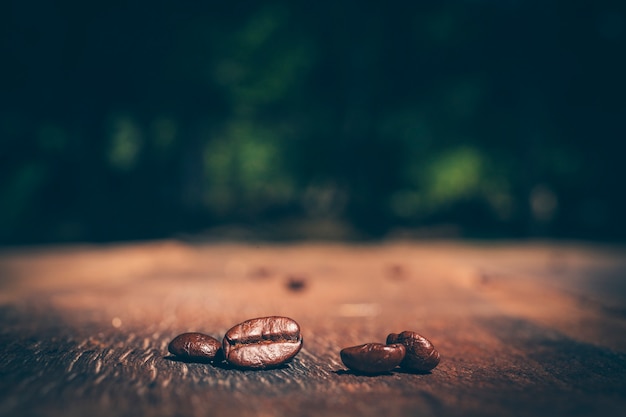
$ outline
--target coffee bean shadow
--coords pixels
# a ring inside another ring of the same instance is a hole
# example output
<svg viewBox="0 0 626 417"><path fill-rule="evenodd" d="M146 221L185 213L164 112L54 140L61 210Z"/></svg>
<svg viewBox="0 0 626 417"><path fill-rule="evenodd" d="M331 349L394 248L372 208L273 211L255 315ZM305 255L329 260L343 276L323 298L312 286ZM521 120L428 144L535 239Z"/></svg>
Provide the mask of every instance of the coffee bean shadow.
<svg viewBox="0 0 626 417"><path fill-rule="evenodd" d="M212 364L212 361L208 359L190 358L184 358L174 355L168 355L163 357L163 359L174 362L187 363L209 364Z"/></svg>
<svg viewBox="0 0 626 417"><path fill-rule="evenodd" d="M278 366L268 368L264 369L242 369L234 366L223 360L219 359L213 360L197 358L184 358L174 355L168 355L163 357L163 359L174 362L186 363L192 363L210 365L214 367L219 369L231 371L232 370L244 372L250 372L269 371L285 369L289 368L289 364L285 364Z"/></svg>
<svg viewBox="0 0 626 417"><path fill-rule="evenodd" d="M169 355L162 358L169 361L190 364L197 364L210 365L216 368L226 370L237 370L237 368L222 360L215 360L196 358L185 358L179 357L175 355Z"/></svg>
<svg viewBox="0 0 626 417"><path fill-rule="evenodd" d="M257 372L272 371L286 369L290 368L288 364L261 369L243 369L232 365L224 361L219 362L213 362L212 365L217 368L231 371L231 370L243 372Z"/></svg>
<svg viewBox="0 0 626 417"><path fill-rule="evenodd" d="M433 373L430 371L421 371L409 370L401 368L397 368L392 371L394 373L402 374L421 375L430 375Z"/></svg>
<svg viewBox="0 0 626 417"><path fill-rule="evenodd" d="M331 371L335 374L341 376L346 375L359 376L368 377L372 377L387 376L392 375L392 372L374 373L376 374L369 373L365 373L352 370L340 369L342 370L339 370Z"/></svg>
<svg viewBox="0 0 626 417"><path fill-rule="evenodd" d="M429 375L433 373L430 371L416 371L403 369L398 367L390 371L381 373L372 374L368 373L364 373L352 370L347 370L345 369L333 371L332 372L338 375L348 375L363 376L374 377L378 376L391 375L395 373L399 374L422 375Z"/></svg>

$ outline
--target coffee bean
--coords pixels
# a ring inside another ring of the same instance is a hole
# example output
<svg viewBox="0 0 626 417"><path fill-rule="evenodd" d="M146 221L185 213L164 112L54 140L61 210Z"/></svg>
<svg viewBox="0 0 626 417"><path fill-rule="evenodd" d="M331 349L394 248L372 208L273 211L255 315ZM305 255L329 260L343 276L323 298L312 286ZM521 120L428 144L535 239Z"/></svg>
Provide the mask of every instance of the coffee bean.
<svg viewBox="0 0 626 417"><path fill-rule="evenodd" d="M397 264L393 264L387 268L387 275L390 279L399 281L404 280L407 278L407 272L405 268L401 265Z"/></svg>
<svg viewBox="0 0 626 417"><path fill-rule="evenodd" d="M208 335L200 333L193 332L191 333L184 333L177 336L169 343L168 348L169 352L183 359L194 360L209 361L214 359L221 348L221 343L216 339Z"/></svg>
<svg viewBox="0 0 626 417"><path fill-rule="evenodd" d="M306 286L306 278L302 276L294 275L293 276L289 276L286 285L287 289L294 292L298 292L304 290Z"/></svg>
<svg viewBox="0 0 626 417"><path fill-rule="evenodd" d="M249 275L253 278L258 279L264 279L268 278L272 275L272 271L266 267L261 266L254 269L250 271Z"/></svg>
<svg viewBox="0 0 626 417"><path fill-rule="evenodd" d="M264 369L277 367L286 363L295 357L303 345L303 341L298 323L287 317L272 316L247 320L233 327L225 335L223 341L223 350L225 359L234 366L244 369Z"/></svg>
<svg viewBox="0 0 626 417"><path fill-rule="evenodd" d="M368 343L362 345L345 348L340 351L340 355L343 362L347 367L355 371L371 374L383 373L390 371L399 365L405 357L405 346L401 344L390 344L386 345L379 343Z"/></svg>
<svg viewBox="0 0 626 417"><path fill-rule="evenodd" d="M440 363L440 355L431 342L427 339L415 332L409 331L404 331L399 334L392 333L387 336L387 344L396 343L402 343L406 348L406 354L400 366L405 369L420 372L425 372L435 368Z"/></svg>

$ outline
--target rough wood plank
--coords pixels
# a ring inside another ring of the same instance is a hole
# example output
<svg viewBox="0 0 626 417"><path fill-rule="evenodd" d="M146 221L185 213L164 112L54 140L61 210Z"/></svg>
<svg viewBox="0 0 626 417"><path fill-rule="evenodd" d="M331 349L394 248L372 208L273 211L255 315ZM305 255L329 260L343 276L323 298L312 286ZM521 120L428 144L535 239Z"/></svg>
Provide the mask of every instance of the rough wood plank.
<svg viewBox="0 0 626 417"><path fill-rule="evenodd" d="M625 257L623 249L539 244L481 247L448 243L426 244L396 243L368 246L327 244L275 245L186 245L174 241L119 246L50 248L5 252L0 255L0 415L82 416L119 415L192 416L219 414L247 416L276 415L463 415L618 415L626 405L626 292L624 288ZM263 371L242 371L222 366L182 362L170 359L165 346L175 335L187 331L201 331L220 338L229 327L245 319L272 314L288 315L300 322L306 344L292 364L282 369ZM442 362L431 374L421 375L399 372L373 377L352 374L339 362L340 348L371 341L383 341L388 333L415 329L430 338L442 354ZM296 276L305 286L296 292L288 283Z"/></svg>

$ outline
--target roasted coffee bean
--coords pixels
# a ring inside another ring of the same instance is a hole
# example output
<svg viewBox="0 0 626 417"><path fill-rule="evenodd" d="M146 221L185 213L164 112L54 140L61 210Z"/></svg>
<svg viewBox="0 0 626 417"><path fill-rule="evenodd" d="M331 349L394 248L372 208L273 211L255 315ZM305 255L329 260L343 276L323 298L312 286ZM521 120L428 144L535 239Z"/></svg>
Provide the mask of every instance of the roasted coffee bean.
<svg viewBox="0 0 626 417"><path fill-rule="evenodd" d="M183 359L209 361L214 359L221 348L221 343L216 339L208 335L200 333L193 332L191 333L184 333L177 336L169 343L168 348L169 352Z"/></svg>
<svg viewBox="0 0 626 417"><path fill-rule="evenodd" d="M382 373L390 371L399 365L405 357L405 346L401 344L390 344L386 345L379 343L369 343L361 345L350 347L344 349L340 351L340 355L343 362L349 369L363 373L373 374Z"/></svg>
<svg viewBox="0 0 626 417"><path fill-rule="evenodd" d="M293 292L298 292L304 290L306 287L306 278L303 276L293 275L288 277L286 284L287 289Z"/></svg>
<svg viewBox="0 0 626 417"><path fill-rule="evenodd" d="M394 265L390 265L387 269L387 274L388 278L393 279L391 280L401 281L406 279L408 274L406 270L402 265L398 264L392 264Z"/></svg>
<svg viewBox="0 0 626 417"><path fill-rule="evenodd" d="M244 369L264 369L277 367L286 363L295 357L303 345L303 341L298 323L287 317L272 316L247 320L231 328L223 338L223 350L226 361L236 367Z"/></svg>
<svg viewBox="0 0 626 417"><path fill-rule="evenodd" d="M409 331L404 331L399 334L392 333L387 336L387 344L396 343L403 344L406 348L406 354L400 366L405 369L420 372L425 372L433 369L440 363L440 355L431 342L427 339L415 332Z"/></svg>

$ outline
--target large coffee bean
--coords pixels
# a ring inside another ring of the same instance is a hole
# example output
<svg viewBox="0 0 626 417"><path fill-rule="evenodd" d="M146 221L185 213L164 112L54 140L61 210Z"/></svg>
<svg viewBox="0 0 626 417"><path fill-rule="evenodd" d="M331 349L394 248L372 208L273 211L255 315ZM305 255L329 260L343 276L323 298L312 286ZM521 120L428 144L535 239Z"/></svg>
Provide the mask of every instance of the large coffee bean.
<svg viewBox="0 0 626 417"><path fill-rule="evenodd" d="M248 320L235 326L228 331L224 337L222 346L226 361L236 367L244 369L264 369L276 367L286 363L295 357L303 345L303 341L298 323L287 317L272 316Z"/></svg>
<svg viewBox="0 0 626 417"><path fill-rule="evenodd" d="M193 332L194 333L184 333L177 336L169 343L168 348L169 352L183 359L207 361L213 360L216 356L222 345L217 339L205 334Z"/></svg>
<svg viewBox="0 0 626 417"><path fill-rule="evenodd" d="M427 339L415 332L409 331L404 331L399 334L392 333L387 336L387 344L396 343L403 344L406 348L406 354L400 366L405 369L420 372L426 372L435 368L440 363L440 355L431 342Z"/></svg>
<svg viewBox="0 0 626 417"><path fill-rule="evenodd" d="M390 344L386 345L378 343L369 343L361 345L350 347L344 349L340 351L340 355L343 362L347 367L355 371L371 374L383 373L390 371L399 365L405 357L405 346L401 344Z"/></svg>

